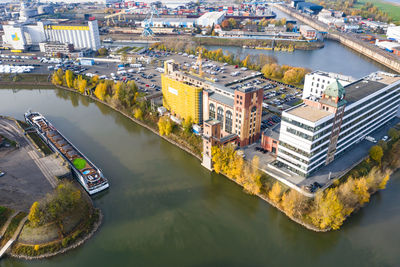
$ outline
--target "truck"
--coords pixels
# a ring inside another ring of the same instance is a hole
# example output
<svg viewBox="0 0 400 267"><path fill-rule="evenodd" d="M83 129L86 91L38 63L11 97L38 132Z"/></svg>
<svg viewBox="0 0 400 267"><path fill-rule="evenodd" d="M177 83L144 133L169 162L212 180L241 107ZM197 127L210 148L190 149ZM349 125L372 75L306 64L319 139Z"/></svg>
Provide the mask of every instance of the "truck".
<svg viewBox="0 0 400 267"><path fill-rule="evenodd" d="M87 66L93 66L94 64L94 60L92 59L80 59L80 65Z"/></svg>

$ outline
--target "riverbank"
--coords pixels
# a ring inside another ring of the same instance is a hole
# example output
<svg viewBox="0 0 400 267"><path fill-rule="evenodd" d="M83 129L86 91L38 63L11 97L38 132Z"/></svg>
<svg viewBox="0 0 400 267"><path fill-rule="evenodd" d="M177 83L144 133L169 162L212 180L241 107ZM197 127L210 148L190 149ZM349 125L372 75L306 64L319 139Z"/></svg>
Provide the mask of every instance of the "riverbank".
<svg viewBox="0 0 400 267"><path fill-rule="evenodd" d="M69 194L75 198L79 196L75 203L73 210L65 208L67 212L62 214L62 218L42 224L37 225L36 220L43 220L42 216L37 218L35 214L37 207L34 202L28 217L30 221L26 224L9 254L12 257L27 260L34 260L47 258L62 254L77 247L82 245L94 235L101 225L103 218L101 210L95 207L89 196L75 183L67 183L63 182L56 189L57 194L67 194L60 191L64 191L69 187L73 190ZM62 196L58 196L60 200L64 201ZM41 205L49 205L47 204L38 204Z"/></svg>
<svg viewBox="0 0 400 267"><path fill-rule="evenodd" d="M329 188L318 193L315 199L308 198L291 189L286 188L278 182L264 181L273 179L264 173L257 174L258 170L254 173L253 166L253 162L243 161L232 149L233 155L225 154L224 158L228 158L221 163L226 165L222 169L229 169L238 170L240 174L236 174L238 177L233 177L219 168L216 172L222 174L232 181L243 187L244 191L257 196L284 213L290 219L308 229L317 232L326 232L339 229L346 219L363 207L369 200L370 196L375 194L379 190L385 188L389 176L392 170L384 168L377 171L376 166L370 159L365 160L354 168L367 164L368 172L363 176L359 176L353 180L353 178L343 179ZM153 128L144 122L134 119L128 114L123 112L103 101L101 101L94 97L90 96L93 100L98 101L104 104L155 133L159 135L155 127ZM358 188L359 183L368 183L362 186L362 192L363 196L354 195L357 189L353 191L346 191L345 195L339 197L342 191L353 187ZM239 178L243 174L251 176L255 173L256 180ZM179 144L178 146L187 152L195 156L197 155L188 148ZM296 201L303 203L302 211L296 211ZM173 144L177 144L167 136L161 136ZM212 160L216 165L218 160L213 152ZM346 197L353 199L349 204L345 202ZM75 92L77 90L61 87L60 88ZM400 141L396 143L396 147L400 147ZM390 143L390 149L395 140ZM388 149L387 154L393 151Z"/></svg>
<svg viewBox="0 0 400 267"><path fill-rule="evenodd" d="M262 40L250 39L228 38L224 38L202 37L193 37L193 40L196 45L227 46L232 46L241 47L245 46L249 47L270 48L279 49L279 51L292 50L287 52L291 52L294 50L312 50L319 49L324 47L324 42L310 42L300 41L292 40L294 41L280 40Z"/></svg>
<svg viewBox="0 0 400 267"><path fill-rule="evenodd" d="M38 87L45 89L50 89L55 87L52 84L49 79L49 74L2 74L0 77L0 89L34 89Z"/></svg>
<svg viewBox="0 0 400 267"><path fill-rule="evenodd" d="M328 28L327 25L315 20L308 16L299 13L295 10L279 4L275 4L274 6L281 11L318 30L318 31L327 32L326 38L336 41L348 47L361 54L366 56L383 65L391 69L396 72L400 73L400 60L397 56L388 53L384 51L373 45L371 45L360 40L355 38L349 34L341 33L335 30Z"/></svg>

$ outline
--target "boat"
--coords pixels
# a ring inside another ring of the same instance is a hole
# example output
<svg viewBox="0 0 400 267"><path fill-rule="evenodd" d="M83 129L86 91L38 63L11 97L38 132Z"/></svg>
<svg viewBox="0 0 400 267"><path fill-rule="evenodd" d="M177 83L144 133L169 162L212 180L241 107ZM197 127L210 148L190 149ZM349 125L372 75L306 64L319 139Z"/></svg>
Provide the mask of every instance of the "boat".
<svg viewBox="0 0 400 267"><path fill-rule="evenodd" d="M69 164L78 181L90 196L109 188L109 184L107 180L103 175L102 171L97 167L64 136L42 115L38 112L27 111L24 115L25 120L30 126L34 128L43 141L55 152L60 154Z"/></svg>
<svg viewBox="0 0 400 267"><path fill-rule="evenodd" d="M103 43L113 43L113 39L111 38L105 38L103 41Z"/></svg>

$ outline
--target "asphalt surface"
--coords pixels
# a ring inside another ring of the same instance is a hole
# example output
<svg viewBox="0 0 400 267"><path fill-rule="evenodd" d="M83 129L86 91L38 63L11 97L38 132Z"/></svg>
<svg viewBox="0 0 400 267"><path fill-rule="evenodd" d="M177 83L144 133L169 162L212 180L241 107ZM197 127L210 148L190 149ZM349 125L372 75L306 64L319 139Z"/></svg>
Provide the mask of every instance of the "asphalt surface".
<svg viewBox="0 0 400 267"><path fill-rule="evenodd" d="M31 156L34 154L39 157L39 155L33 147L24 137L22 132L13 121L5 119L0 119L0 133L10 139L18 142L20 146L19 148L0 148L0 169L7 173L2 177L0 177L0 205L8 207L17 210L28 212L33 202L45 197L47 193L51 192L53 188L48 179Z"/></svg>

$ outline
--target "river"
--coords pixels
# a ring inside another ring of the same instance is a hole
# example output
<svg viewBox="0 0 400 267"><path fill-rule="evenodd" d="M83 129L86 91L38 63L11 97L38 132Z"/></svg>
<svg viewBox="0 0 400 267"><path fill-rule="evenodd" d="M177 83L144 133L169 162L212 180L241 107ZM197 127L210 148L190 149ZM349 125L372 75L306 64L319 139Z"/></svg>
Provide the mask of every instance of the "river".
<svg viewBox="0 0 400 267"><path fill-rule="evenodd" d="M94 197L94 203L104 212L104 222L98 233L84 245L63 255L46 260L30 262L7 258L0 261L0 267L19 266L205 266L395 266L399 264L400 216L400 181L398 172L389 182L387 189L373 196L370 203L346 222L340 231L325 233L314 233L289 220L286 216L256 197L245 194L238 186L222 176L207 171L198 160L107 107L77 94L60 90L0 90L0 114L13 116L22 120L24 111L30 108L41 112L68 138L95 163L102 169L110 182L110 190Z"/></svg>

